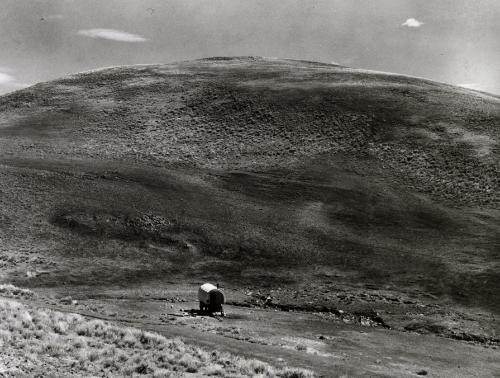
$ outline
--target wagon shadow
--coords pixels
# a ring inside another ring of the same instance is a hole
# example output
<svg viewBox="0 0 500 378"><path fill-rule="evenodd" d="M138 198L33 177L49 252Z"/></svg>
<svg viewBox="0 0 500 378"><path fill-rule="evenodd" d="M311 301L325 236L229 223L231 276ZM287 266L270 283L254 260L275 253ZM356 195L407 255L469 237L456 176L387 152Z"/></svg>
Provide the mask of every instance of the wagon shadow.
<svg viewBox="0 0 500 378"><path fill-rule="evenodd" d="M224 316L219 315L221 314L216 314L207 310L194 309L191 309L187 310L183 310L184 313L190 316L197 317L209 317L217 319L221 321Z"/></svg>

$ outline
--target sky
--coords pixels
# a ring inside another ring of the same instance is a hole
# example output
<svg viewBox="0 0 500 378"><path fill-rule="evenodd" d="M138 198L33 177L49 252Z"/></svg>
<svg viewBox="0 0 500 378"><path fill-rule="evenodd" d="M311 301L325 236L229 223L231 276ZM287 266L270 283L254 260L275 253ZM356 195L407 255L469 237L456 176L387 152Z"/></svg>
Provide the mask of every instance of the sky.
<svg viewBox="0 0 500 378"><path fill-rule="evenodd" d="M103 67L134 64L163 63L214 56L233 56L250 55L332 62L352 67L406 74L500 94L500 0L211 0L0 0L0 94L73 73Z"/></svg>

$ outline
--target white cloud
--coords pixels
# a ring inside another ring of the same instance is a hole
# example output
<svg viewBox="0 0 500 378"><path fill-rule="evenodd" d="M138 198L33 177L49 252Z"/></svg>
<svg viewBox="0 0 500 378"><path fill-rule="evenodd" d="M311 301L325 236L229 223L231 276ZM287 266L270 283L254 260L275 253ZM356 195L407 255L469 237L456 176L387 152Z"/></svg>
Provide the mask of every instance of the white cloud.
<svg viewBox="0 0 500 378"><path fill-rule="evenodd" d="M462 87L468 89L479 90L483 90L480 84L476 83L463 83L461 84L457 84L457 86Z"/></svg>
<svg viewBox="0 0 500 378"><path fill-rule="evenodd" d="M28 87L30 84L20 82L13 76L5 72L12 72L12 70L7 67L0 67L1 71L0 72L0 94L8 93L8 92Z"/></svg>
<svg viewBox="0 0 500 378"><path fill-rule="evenodd" d="M8 84L8 86L9 86L16 89L21 89L26 88L32 85L33 84L18 82L13 82Z"/></svg>
<svg viewBox="0 0 500 378"><path fill-rule="evenodd" d="M10 84L15 82L15 78L12 76L6 73L2 72L0 72L0 85Z"/></svg>
<svg viewBox="0 0 500 378"><path fill-rule="evenodd" d="M113 29L84 29L77 32L78 35L84 36L96 39L103 39L124 42L143 42L148 40L139 35Z"/></svg>
<svg viewBox="0 0 500 378"><path fill-rule="evenodd" d="M417 28L421 27L424 23L414 18L410 18L400 25L410 28Z"/></svg>

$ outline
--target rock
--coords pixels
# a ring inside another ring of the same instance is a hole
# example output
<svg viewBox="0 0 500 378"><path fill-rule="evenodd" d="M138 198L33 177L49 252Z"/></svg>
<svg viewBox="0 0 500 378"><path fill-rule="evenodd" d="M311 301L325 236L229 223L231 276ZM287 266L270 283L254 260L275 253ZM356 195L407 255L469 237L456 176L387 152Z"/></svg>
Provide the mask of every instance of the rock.
<svg viewBox="0 0 500 378"><path fill-rule="evenodd" d="M59 300L60 303L65 304L73 304L73 300L71 296L66 296L68 297L64 297Z"/></svg>
<svg viewBox="0 0 500 378"><path fill-rule="evenodd" d="M416 373L416 374L421 376L425 376L429 373L425 370L421 370Z"/></svg>
<svg viewBox="0 0 500 378"><path fill-rule="evenodd" d="M33 278L37 276L36 272L34 271L32 271L28 270L26 274L28 278Z"/></svg>
<svg viewBox="0 0 500 378"><path fill-rule="evenodd" d="M372 320L371 322L369 318L361 317L360 320L360 324L363 326L371 326L372 324Z"/></svg>

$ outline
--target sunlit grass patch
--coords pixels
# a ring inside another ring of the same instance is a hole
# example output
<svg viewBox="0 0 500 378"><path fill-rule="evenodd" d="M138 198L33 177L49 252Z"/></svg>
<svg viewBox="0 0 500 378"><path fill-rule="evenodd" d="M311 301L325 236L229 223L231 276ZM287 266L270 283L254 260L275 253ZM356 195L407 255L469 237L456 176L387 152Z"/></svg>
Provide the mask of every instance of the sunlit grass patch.
<svg viewBox="0 0 500 378"><path fill-rule="evenodd" d="M0 284L0 295L3 296L10 297L29 298L34 296L34 294L31 290L17 287L11 284Z"/></svg>

